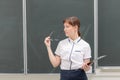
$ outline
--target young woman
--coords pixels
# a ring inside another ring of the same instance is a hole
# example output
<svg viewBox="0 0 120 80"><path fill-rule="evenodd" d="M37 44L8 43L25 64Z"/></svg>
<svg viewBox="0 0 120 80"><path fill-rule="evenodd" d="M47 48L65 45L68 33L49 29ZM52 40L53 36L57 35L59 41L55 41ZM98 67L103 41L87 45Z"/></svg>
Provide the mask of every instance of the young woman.
<svg viewBox="0 0 120 80"><path fill-rule="evenodd" d="M54 68L55 67L56 67L60 65L61 72L60 73L60 80L87 80L87 77L85 71L89 70L90 68L90 66L86 64L90 62L91 54L91 50L90 46L86 41L81 38L81 35L79 30L80 28L80 21L77 17L71 16L73 17L69 17L63 20L64 28L65 36L66 34L67 38L63 40L62 40L59 42L55 52L55 56L53 53L51 47L51 43L50 36L46 37L44 41L45 44L47 49L50 61Z"/></svg>

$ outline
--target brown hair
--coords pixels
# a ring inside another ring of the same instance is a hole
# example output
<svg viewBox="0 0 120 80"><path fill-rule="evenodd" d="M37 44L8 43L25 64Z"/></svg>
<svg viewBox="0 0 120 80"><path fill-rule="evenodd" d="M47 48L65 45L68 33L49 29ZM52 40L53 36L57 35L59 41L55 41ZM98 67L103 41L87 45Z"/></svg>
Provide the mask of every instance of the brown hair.
<svg viewBox="0 0 120 80"><path fill-rule="evenodd" d="M69 17L63 20L63 24L66 22L73 26L76 26L77 24L78 28L78 35L81 36L81 34L79 30L80 26L80 21L77 17L73 16L71 17Z"/></svg>

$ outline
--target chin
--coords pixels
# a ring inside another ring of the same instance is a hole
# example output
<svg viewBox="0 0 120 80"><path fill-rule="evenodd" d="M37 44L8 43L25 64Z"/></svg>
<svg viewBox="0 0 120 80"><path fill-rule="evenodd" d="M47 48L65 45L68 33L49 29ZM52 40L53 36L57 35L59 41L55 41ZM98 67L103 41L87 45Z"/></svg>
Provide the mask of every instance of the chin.
<svg viewBox="0 0 120 80"><path fill-rule="evenodd" d="M66 37L69 37L67 36L69 35L65 34Z"/></svg>

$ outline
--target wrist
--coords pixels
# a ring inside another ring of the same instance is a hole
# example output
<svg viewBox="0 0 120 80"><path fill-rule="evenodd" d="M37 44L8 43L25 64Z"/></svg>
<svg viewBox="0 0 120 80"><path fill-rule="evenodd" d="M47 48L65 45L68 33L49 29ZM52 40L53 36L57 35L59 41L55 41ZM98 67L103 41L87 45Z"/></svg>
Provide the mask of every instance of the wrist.
<svg viewBox="0 0 120 80"><path fill-rule="evenodd" d="M51 46L46 46L48 50L49 48L50 50Z"/></svg>

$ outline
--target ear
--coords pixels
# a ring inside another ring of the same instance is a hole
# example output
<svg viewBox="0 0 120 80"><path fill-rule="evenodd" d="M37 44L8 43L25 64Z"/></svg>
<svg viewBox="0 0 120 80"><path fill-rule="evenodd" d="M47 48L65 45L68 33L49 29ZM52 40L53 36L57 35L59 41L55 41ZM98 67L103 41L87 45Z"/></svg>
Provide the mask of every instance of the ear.
<svg viewBox="0 0 120 80"><path fill-rule="evenodd" d="M78 31L78 26L76 25L74 26L77 31Z"/></svg>

